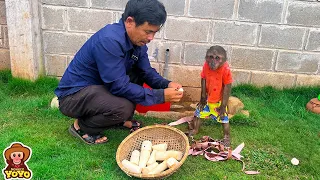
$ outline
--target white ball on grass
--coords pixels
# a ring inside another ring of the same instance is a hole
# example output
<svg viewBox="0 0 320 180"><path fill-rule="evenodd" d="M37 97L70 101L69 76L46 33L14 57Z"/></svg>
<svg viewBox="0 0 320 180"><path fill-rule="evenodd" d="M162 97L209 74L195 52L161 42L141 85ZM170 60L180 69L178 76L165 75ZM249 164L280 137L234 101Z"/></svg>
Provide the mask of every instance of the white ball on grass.
<svg viewBox="0 0 320 180"><path fill-rule="evenodd" d="M294 165L298 165L299 164L299 160L295 158L292 158L291 163Z"/></svg>
<svg viewBox="0 0 320 180"><path fill-rule="evenodd" d="M51 108L59 108L59 102L57 97L54 97L51 102Z"/></svg>

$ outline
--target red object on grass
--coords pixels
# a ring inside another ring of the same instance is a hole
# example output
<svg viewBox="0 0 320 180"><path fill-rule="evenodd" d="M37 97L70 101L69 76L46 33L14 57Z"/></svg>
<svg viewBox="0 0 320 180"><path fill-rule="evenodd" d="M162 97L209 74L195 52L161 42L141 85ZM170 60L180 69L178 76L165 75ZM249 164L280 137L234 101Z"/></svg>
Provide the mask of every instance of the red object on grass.
<svg viewBox="0 0 320 180"><path fill-rule="evenodd" d="M165 103L148 106L144 106L139 104L136 105L136 110L140 113L145 113L149 111L170 111L170 109L171 103L169 102L165 102ZM152 88L148 86L148 85L144 83L143 86L143 87L147 88L151 88L150 89Z"/></svg>

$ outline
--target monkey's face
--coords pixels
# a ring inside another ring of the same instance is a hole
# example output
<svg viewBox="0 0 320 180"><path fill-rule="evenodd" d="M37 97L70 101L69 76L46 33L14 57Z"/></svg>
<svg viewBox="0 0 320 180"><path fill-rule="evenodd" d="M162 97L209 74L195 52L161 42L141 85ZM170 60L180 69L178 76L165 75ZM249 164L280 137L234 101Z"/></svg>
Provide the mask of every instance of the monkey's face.
<svg viewBox="0 0 320 180"><path fill-rule="evenodd" d="M20 164L23 158L23 152L12 152L10 156L13 161L14 164Z"/></svg>
<svg viewBox="0 0 320 180"><path fill-rule="evenodd" d="M215 53L210 52L209 51L206 55L205 59L208 64L210 68L210 69L215 70L222 66L225 61L226 61L224 57Z"/></svg>

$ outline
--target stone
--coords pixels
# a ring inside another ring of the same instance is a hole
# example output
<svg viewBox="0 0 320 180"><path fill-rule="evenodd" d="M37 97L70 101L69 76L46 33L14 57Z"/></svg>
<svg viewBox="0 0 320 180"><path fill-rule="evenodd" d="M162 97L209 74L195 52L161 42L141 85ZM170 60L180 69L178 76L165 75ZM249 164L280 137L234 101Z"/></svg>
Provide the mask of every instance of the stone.
<svg viewBox="0 0 320 180"><path fill-rule="evenodd" d="M181 105L177 105L173 104L175 105L171 105L170 109L172 110L179 109L183 109L185 107Z"/></svg>
<svg viewBox="0 0 320 180"><path fill-rule="evenodd" d="M177 120L183 117L190 116L192 116L194 113L194 111L187 111L183 112L179 113L181 112L167 111L163 111L159 112L155 111L149 111L144 115L147 117L152 117L162 119Z"/></svg>
<svg viewBox="0 0 320 180"><path fill-rule="evenodd" d="M244 104L241 101L241 100L235 97L231 96L230 98L229 96L228 106L227 104L228 108L228 114L233 114L233 115L240 111L244 108Z"/></svg>
<svg viewBox="0 0 320 180"><path fill-rule="evenodd" d="M249 111L247 110L242 110L239 112L247 117L251 116L250 115Z"/></svg>
<svg viewBox="0 0 320 180"><path fill-rule="evenodd" d="M180 115L180 113L178 112L171 111L165 112L149 111L144 115L147 117L153 117L161 119L179 119Z"/></svg>

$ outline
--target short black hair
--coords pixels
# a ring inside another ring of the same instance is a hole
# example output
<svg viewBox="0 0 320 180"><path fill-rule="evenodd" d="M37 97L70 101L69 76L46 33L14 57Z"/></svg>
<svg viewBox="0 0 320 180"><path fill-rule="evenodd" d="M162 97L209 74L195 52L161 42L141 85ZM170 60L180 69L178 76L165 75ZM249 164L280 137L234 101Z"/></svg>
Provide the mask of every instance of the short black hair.
<svg viewBox="0 0 320 180"><path fill-rule="evenodd" d="M152 25L156 25L162 27L166 20L167 16L167 14L165 8L163 4L157 0L129 0L122 15L122 20L125 21L129 16L133 17L137 26L141 25L147 22Z"/></svg>
<svg viewBox="0 0 320 180"><path fill-rule="evenodd" d="M211 52L217 54L217 55L221 55L225 58L222 60L226 60L227 59L227 55L226 50L222 47L218 45L214 45L216 46L211 46L207 51L207 53Z"/></svg>

